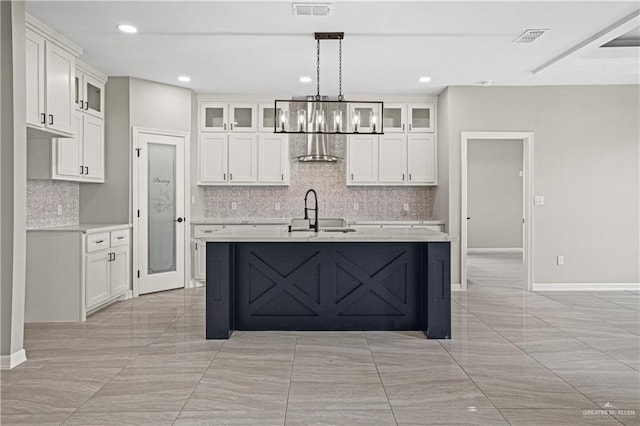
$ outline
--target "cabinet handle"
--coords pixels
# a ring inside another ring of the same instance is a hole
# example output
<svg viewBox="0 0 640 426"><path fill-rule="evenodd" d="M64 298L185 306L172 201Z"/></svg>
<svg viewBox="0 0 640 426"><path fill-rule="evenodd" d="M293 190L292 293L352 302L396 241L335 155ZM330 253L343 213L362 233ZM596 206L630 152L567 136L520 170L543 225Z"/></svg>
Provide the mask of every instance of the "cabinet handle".
<svg viewBox="0 0 640 426"><path fill-rule="evenodd" d="M226 130L226 125L227 127L226 123L223 123L223 130Z"/></svg>
<svg viewBox="0 0 640 426"><path fill-rule="evenodd" d="M122 236L117 237L118 240L124 239L126 237Z"/></svg>
<svg viewBox="0 0 640 426"><path fill-rule="evenodd" d="M229 175L229 179L231 182L232 178L232 173L230 173Z"/></svg>
<svg viewBox="0 0 640 426"><path fill-rule="evenodd" d="M281 180L284 181L284 174L281 174Z"/></svg>
<svg viewBox="0 0 640 426"><path fill-rule="evenodd" d="M88 110L88 102L85 102L84 104L85 108L83 109Z"/></svg>
<svg viewBox="0 0 640 426"><path fill-rule="evenodd" d="M410 182L412 179L412 175L413 174L409 173L409 178Z"/></svg>
<svg viewBox="0 0 640 426"><path fill-rule="evenodd" d="M81 110L84 109L84 103L81 99L79 102L80 102L80 108Z"/></svg>
<svg viewBox="0 0 640 426"><path fill-rule="evenodd" d="M402 131L406 130L405 129L405 124L402 124Z"/></svg>
<svg viewBox="0 0 640 426"><path fill-rule="evenodd" d="M41 124L46 124L46 115L45 113L41 113Z"/></svg>
<svg viewBox="0 0 640 426"><path fill-rule="evenodd" d="M403 172L402 177L403 182L405 179L405 175Z"/></svg>
<svg viewBox="0 0 640 426"><path fill-rule="evenodd" d="M231 123L230 126L230 130L233 130L234 123Z"/></svg>
<svg viewBox="0 0 640 426"><path fill-rule="evenodd" d="M412 124L409 124L409 131L413 130L412 129Z"/></svg>
<svg viewBox="0 0 640 426"><path fill-rule="evenodd" d="M94 243L99 244L104 242L104 240L98 240Z"/></svg>
<svg viewBox="0 0 640 426"><path fill-rule="evenodd" d="M80 169L80 174L83 175L84 173L84 168L81 164Z"/></svg>
<svg viewBox="0 0 640 426"><path fill-rule="evenodd" d="M53 125L54 123L53 119L53 115L51 114L49 115L50 119L49 125Z"/></svg>
<svg viewBox="0 0 640 426"><path fill-rule="evenodd" d="M198 244L196 241L195 245L195 249L197 252L198 248Z"/></svg>
<svg viewBox="0 0 640 426"><path fill-rule="evenodd" d="M223 173L223 180L227 181L226 180L226 173Z"/></svg>
<svg viewBox="0 0 640 426"><path fill-rule="evenodd" d="M87 166L85 166L86 170L86 175L89 175L89 167Z"/></svg>
<svg viewBox="0 0 640 426"><path fill-rule="evenodd" d="M354 174L352 172L351 174L351 180L355 179L354 178Z"/></svg>

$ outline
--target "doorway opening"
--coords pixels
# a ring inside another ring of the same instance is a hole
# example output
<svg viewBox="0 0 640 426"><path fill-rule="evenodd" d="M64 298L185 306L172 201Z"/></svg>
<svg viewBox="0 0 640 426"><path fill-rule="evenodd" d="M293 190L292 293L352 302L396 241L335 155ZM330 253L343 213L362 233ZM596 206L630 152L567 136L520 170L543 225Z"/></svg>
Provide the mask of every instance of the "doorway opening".
<svg viewBox="0 0 640 426"><path fill-rule="evenodd" d="M533 264L532 233L533 132L462 132L461 161L461 285L463 290L468 289L468 268L472 268L480 282L486 277L497 286L513 286L514 282L520 282L521 275L525 290L531 290ZM495 271L501 271L508 279L495 281Z"/></svg>

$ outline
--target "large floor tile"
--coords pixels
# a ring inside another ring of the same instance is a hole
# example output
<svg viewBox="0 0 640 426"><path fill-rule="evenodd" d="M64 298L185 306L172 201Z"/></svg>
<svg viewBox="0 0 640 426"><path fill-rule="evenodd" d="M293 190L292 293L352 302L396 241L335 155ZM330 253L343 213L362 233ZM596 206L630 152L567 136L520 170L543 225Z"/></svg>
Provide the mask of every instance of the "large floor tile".
<svg viewBox="0 0 640 426"><path fill-rule="evenodd" d="M58 426L70 415L68 414L53 413L39 414L28 414L6 415L4 413L0 415L0 424L5 426L18 425L27 425L50 426Z"/></svg>
<svg viewBox="0 0 640 426"><path fill-rule="evenodd" d="M285 425L290 426L327 425L332 425L355 426L359 425L368 426L372 425L381 426L395 426L396 422L391 409L381 410L324 410L320 411L306 410L293 410L289 409L287 413Z"/></svg>
<svg viewBox="0 0 640 426"><path fill-rule="evenodd" d="M91 413L73 413L62 425L86 426L88 425L95 426L170 426L178 416L179 412L161 411L133 412L113 412Z"/></svg>
<svg viewBox="0 0 640 426"><path fill-rule="evenodd" d="M78 410L82 412L111 412L134 411L178 411L182 408L204 373L204 369L194 368L126 368L95 394Z"/></svg>
<svg viewBox="0 0 640 426"><path fill-rule="evenodd" d="M500 409L501 412L511 425L516 426L563 425L587 426L588 425L619 425L620 423L613 417L605 413L588 409Z"/></svg>
<svg viewBox="0 0 640 426"><path fill-rule="evenodd" d="M458 407L444 407L434 407L414 409L394 408L393 412L399 426L420 425L489 425L496 426L509 424L496 408Z"/></svg>
<svg viewBox="0 0 640 426"><path fill-rule="evenodd" d="M174 425L179 426L196 426L200 425L204 426L215 425L249 425L253 426L257 425L266 426L280 426L284 425L285 413L284 409L280 410L266 410L236 411L195 411L183 410L175 421Z"/></svg>

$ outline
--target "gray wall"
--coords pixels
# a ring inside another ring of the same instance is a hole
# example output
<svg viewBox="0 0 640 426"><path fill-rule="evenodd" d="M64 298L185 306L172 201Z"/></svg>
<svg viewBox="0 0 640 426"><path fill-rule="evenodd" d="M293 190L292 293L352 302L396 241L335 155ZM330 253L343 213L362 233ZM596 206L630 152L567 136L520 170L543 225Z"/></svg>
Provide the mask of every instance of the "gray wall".
<svg viewBox="0 0 640 426"><path fill-rule="evenodd" d="M4 360L23 349L26 258L26 229L25 225L26 207L26 135L25 74L24 3L16 1L12 2L0 1L0 133L1 137L0 154L1 195L0 200L0 239L1 283L0 354Z"/></svg>
<svg viewBox="0 0 640 426"><path fill-rule="evenodd" d="M131 159L129 97L129 77L109 77L105 89L105 182L101 184L94 184L84 183L80 185L80 221L84 223L129 223L131 212L129 197L130 189Z"/></svg>
<svg viewBox="0 0 640 426"><path fill-rule="evenodd" d="M432 218L445 221L445 232L449 232L449 164L450 160L449 151L449 145L456 142L450 135L448 122L450 119L450 90L447 88L438 95L437 116L437 153L438 165L437 169L438 177L438 185L435 189L434 200Z"/></svg>
<svg viewBox="0 0 640 426"><path fill-rule="evenodd" d="M523 240L522 236L523 200L523 178L519 175L523 168L523 144L521 140L470 140L468 144L467 203L467 212L471 219L467 222L468 238L468 248L522 248Z"/></svg>
<svg viewBox="0 0 640 426"><path fill-rule="evenodd" d="M441 124L448 127L449 198L437 200L448 203L448 227L452 236L460 238L460 131L535 131L534 174L534 194L545 196L546 205L534 207L534 283L638 283L640 279L639 179L640 101L640 86L621 86L483 87L450 87L448 111ZM456 242L452 246L452 283L460 282L460 246ZM565 256L565 266L556 266L556 255Z"/></svg>

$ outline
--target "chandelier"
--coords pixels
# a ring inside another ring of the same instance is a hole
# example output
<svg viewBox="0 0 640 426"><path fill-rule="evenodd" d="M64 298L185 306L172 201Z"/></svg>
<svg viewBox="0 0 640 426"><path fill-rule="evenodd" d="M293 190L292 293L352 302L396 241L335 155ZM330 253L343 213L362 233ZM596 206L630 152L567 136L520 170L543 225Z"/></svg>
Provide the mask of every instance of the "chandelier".
<svg viewBox="0 0 640 426"><path fill-rule="evenodd" d="M274 111L274 133L291 134L309 134L313 135L336 134L348 135L353 134L383 134L383 101L345 101L342 92L342 41L344 37L344 32L317 32L315 35L317 51L317 81L317 91L315 96L311 95L302 99L298 98L283 100L275 100ZM320 96L320 40L339 40L339 92L338 97Z"/></svg>

